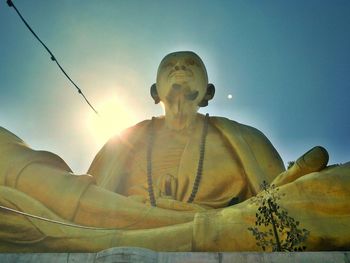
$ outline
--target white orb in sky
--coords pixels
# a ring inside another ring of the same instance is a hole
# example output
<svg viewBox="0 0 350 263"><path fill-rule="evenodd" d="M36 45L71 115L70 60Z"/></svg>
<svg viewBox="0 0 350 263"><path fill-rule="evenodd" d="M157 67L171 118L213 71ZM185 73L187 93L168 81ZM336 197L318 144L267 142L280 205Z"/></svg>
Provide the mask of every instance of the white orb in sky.
<svg viewBox="0 0 350 263"><path fill-rule="evenodd" d="M233 97L232 94L228 94L227 98L230 99L234 98Z"/></svg>

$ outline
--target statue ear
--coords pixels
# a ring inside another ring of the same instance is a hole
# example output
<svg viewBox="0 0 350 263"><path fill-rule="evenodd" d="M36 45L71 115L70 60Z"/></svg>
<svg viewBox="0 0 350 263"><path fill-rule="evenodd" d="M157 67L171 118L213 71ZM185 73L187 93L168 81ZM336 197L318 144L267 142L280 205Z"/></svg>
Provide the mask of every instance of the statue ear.
<svg viewBox="0 0 350 263"><path fill-rule="evenodd" d="M204 97L201 102L199 102L198 106L203 107L207 106L208 105L208 101L212 99L214 97L215 91L215 86L213 84L209 83L207 87L206 93Z"/></svg>
<svg viewBox="0 0 350 263"><path fill-rule="evenodd" d="M150 90L151 97L152 97L155 103L156 104L157 104L161 101L160 100L157 90L155 82L151 87Z"/></svg>

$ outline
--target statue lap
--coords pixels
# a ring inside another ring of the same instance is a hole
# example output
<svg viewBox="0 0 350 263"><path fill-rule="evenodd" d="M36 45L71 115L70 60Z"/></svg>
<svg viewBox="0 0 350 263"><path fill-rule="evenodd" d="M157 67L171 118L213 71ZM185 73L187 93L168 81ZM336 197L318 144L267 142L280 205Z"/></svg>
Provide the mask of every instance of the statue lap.
<svg viewBox="0 0 350 263"><path fill-rule="evenodd" d="M2 128L0 134L0 149L1 153L0 164L0 204L18 210L64 222L76 222L77 210L81 205L80 200L86 190L92 186L104 192L108 192L113 200L120 200L120 206L127 204L128 209L114 211L113 217L117 221L121 219L122 223L115 223L114 230L101 230L81 229L49 223L15 214L1 210L0 251L96 251L115 246L138 246L161 251L234 251L259 250L252 235L246 230L254 224L255 208L247 201L227 208L197 213L192 221L194 214L177 212L183 220L170 219L159 224L155 222L149 226L140 224L132 226L125 224L131 218L126 214L126 219L122 220L123 215L134 210L139 216L141 208L148 209L148 219L152 222L153 215L163 217L162 209L149 207L96 186L92 177L86 175L81 177L72 175L68 166L57 156L47 152L37 152L30 149L17 137ZM303 176L295 181L280 187L280 191L287 195L280 204L311 233L307 244L308 250L337 249L348 248L350 244L350 210L348 204L350 197L350 162L340 166L333 167ZM64 190L65 194L55 192L58 188ZM132 220L146 219L135 215ZM106 222L104 227L109 227L114 224ZM76 223L84 224L84 219L81 221ZM141 230L128 230L133 228ZM98 226L98 222L92 224Z"/></svg>

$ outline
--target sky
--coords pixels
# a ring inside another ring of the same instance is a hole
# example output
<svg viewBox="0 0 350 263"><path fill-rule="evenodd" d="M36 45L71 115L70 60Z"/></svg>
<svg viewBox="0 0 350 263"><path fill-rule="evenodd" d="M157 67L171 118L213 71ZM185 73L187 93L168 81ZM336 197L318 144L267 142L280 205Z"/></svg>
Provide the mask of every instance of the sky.
<svg viewBox="0 0 350 263"><path fill-rule="evenodd" d="M109 136L140 121L164 114L161 106L154 104L149 94L150 87L155 82L157 68L161 59L170 52L188 50L196 52L203 60L207 68L209 80L216 88L215 96L208 106L200 109L201 114L208 112L211 116L222 116L258 128L268 137L280 154L285 163L296 159L312 147L318 145L324 146L330 154L330 163L344 163L350 160L350 1L300 1L256 1L154 0L76 1L12 0L16 6L35 31L53 52L60 63L101 115L97 117L51 60L47 53L23 24L13 9L2 0L0 7L0 125L19 136L34 149L54 152L63 158L77 175L85 173L94 157Z"/></svg>

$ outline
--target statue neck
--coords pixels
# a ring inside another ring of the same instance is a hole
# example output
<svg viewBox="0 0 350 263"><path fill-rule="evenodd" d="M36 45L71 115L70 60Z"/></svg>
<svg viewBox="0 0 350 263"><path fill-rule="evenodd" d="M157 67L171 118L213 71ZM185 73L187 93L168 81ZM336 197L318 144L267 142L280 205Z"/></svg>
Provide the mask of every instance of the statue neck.
<svg viewBox="0 0 350 263"><path fill-rule="evenodd" d="M164 128L182 133L184 132L185 133L189 131L192 131L200 121L201 117L200 114L196 113L196 114L192 116L187 118L186 121L179 121L179 120L172 117L173 116L165 115L165 117Z"/></svg>

